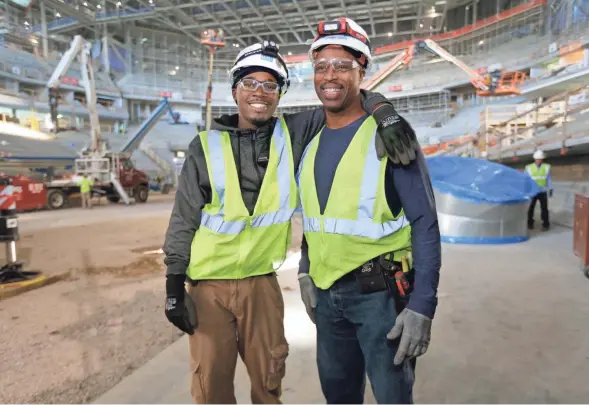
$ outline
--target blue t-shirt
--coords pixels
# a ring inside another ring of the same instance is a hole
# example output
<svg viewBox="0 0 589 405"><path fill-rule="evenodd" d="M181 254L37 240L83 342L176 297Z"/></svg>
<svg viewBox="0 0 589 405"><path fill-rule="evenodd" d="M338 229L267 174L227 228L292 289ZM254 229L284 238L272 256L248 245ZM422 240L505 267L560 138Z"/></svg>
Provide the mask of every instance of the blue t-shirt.
<svg viewBox="0 0 589 405"><path fill-rule="evenodd" d="M324 128L320 136L318 148L316 156L314 171L317 193L320 209L320 213L323 214L325 209L334 179L335 173L338 165L351 142L355 134L369 115L364 116L342 128L334 129Z"/></svg>

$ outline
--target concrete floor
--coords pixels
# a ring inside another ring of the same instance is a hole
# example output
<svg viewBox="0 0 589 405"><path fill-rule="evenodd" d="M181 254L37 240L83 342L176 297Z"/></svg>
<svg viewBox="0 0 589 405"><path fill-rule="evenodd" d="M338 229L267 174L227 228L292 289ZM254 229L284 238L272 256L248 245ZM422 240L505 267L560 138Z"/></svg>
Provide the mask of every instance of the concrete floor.
<svg viewBox="0 0 589 405"><path fill-rule="evenodd" d="M572 233L570 229L557 227L547 233L534 233L528 242L513 245L487 246L444 245L438 309L434 322L430 350L418 360L414 401L421 403L577 403L589 401L589 281L581 273L578 259L572 254ZM286 302L286 330L291 349L287 364L283 401L287 403L324 403L318 380L315 362L315 333L301 303L297 286L295 256L279 275ZM101 397L96 399L96 403L190 403L187 338L185 336ZM236 395L239 403L249 403L249 380L240 360L236 377ZM375 403L368 392L366 402Z"/></svg>

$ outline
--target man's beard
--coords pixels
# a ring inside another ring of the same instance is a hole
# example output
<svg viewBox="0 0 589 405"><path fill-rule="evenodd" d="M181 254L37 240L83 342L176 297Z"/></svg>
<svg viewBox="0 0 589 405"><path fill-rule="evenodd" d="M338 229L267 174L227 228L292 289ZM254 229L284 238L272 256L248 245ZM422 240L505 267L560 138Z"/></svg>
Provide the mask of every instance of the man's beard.
<svg viewBox="0 0 589 405"><path fill-rule="evenodd" d="M257 127L258 128L262 127L266 124L271 120L272 116L267 119L254 118L249 120L251 124Z"/></svg>

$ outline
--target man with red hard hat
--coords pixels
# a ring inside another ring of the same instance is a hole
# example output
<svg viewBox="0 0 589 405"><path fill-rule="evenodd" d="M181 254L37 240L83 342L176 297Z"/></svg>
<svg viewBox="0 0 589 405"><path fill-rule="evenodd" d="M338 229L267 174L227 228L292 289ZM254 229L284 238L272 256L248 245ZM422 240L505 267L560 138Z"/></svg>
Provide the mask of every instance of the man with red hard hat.
<svg viewBox="0 0 589 405"><path fill-rule="evenodd" d="M411 129L405 120L383 105L369 116L360 106L360 85L371 62L370 42L365 31L350 18L321 22L309 53L314 69L315 90L326 111L326 125L306 148L298 170L297 178L303 214L303 239L299 275L302 300L317 329L317 361L322 391L328 403L363 403L366 373L378 403L412 403L415 358L425 353L428 347L432 320L437 304L437 291L441 258L441 243L431 183L423 154L417 147L416 159L405 165L377 157L373 150L377 129L387 125ZM379 119L379 111L386 115L386 120Z"/></svg>

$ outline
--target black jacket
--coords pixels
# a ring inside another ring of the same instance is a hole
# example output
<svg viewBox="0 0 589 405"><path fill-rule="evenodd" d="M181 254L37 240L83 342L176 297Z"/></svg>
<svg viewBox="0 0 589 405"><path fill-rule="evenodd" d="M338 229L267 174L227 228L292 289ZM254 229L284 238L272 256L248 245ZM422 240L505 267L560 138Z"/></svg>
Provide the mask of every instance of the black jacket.
<svg viewBox="0 0 589 405"><path fill-rule="evenodd" d="M180 176L174 205L164 243L165 263L167 267L167 274L185 274L190 260L192 240L200 225L201 211L206 204L211 202L211 187L205 157L200 138L196 136L190 144ZM265 126L256 130L237 129L238 115L223 115L211 123L211 129L229 132L244 204L251 215L254 209L265 173L267 159L259 159L260 156L268 156L270 149L270 141L276 118L274 118ZM321 107L313 110L292 114L283 114L291 139L295 168L297 168L305 148L325 124L325 113ZM370 113L377 104L390 102L380 94L362 91L364 109Z"/></svg>

